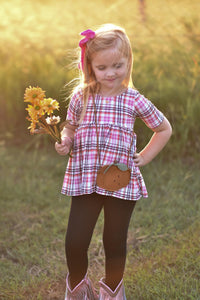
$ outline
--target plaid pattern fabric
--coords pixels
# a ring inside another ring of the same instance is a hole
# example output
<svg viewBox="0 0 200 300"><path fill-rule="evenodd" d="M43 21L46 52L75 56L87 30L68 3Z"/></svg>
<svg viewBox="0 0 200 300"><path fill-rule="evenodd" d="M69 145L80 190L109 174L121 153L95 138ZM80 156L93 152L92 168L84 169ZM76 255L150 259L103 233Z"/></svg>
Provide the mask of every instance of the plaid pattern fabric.
<svg viewBox="0 0 200 300"><path fill-rule="evenodd" d="M89 194L95 192L101 194L120 198L126 200L137 200L141 197L148 197L146 187L141 173L138 167L134 166L133 156L136 151L136 135L133 130L136 118L141 118L149 128L154 128L161 124L164 118L163 114L147 99L135 90L129 88L123 93L115 97L103 97L96 94L95 101L97 112L97 125L99 138L100 160L100 165L110 164L114 162L123 163L127 163L128 152L133 138L133 142L130 153L128 165L131 170L131 179L129 183L126 187L114 192L110 192L96 186L96 177L99 166L97 147L97 141L95 119L93 103L93 98L89 96L86 113L82 122L77 129L75 135L72 153L72 158L69 158L62 189L63 194L76 196L84 194ZM71 124L76 124L80 118L82 107L82 95L80 90L71 99L67 115L67 119L71 121Z"/></svg>

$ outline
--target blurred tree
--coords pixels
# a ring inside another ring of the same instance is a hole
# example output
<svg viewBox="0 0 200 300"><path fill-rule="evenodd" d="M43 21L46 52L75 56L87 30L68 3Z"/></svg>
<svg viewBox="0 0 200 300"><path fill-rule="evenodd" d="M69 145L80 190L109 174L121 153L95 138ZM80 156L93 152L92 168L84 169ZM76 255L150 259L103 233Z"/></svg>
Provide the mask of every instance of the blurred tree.
<svg viewBox="0 0 200 300"><path fill-rule="evenodd" d="M146 0L139 0L139 9L141 17L142 22L144 22L145 24L146 20Z"/></svg>

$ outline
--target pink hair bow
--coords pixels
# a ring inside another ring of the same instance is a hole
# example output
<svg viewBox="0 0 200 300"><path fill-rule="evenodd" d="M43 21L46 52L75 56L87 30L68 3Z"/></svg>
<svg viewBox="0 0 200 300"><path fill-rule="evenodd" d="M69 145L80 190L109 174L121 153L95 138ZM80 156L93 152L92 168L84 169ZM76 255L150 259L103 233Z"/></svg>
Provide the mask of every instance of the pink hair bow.
<svg viewBox="0 0 200 300"><path fill-rule="evenodd" d="M86 37L82 39L79 43L79 45L81 49L81 67L83 71L84 62L84 58L85 54L86 44L87 42L95 37L95 32L89 29L88 30L81 32L81 36L82 35Z"/></svg>

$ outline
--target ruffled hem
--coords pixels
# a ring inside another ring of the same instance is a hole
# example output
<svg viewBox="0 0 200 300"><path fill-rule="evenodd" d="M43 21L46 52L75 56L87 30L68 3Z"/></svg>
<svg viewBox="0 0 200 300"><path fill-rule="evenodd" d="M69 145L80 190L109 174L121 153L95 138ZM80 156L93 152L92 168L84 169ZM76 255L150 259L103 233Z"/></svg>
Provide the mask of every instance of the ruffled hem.
<svg viewBox="0 0 200 300"><path fill-rule="evenodd" d="M107 196L110 196L118 198L123 200L130 201L137 201L141 199L142 197L144 198L148 198L148 194L147 192L144 194L140 194L134 197L132 196L123 195L119 192L120 193L115 192L111 192L95 187L94 187L89 190L84 191L70 192L64 191L62 188L61 192L63 195L70 196L78 196L87 194L91 194L95 192L95 193Z"/></svg>

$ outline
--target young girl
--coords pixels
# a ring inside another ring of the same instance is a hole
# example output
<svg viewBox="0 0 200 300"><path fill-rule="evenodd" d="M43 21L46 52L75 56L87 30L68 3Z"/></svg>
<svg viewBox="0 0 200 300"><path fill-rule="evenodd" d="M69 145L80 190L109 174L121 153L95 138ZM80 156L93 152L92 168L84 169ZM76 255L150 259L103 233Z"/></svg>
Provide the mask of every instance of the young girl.
<svg viewBox="0 0 200 300"><path fill-rule="evenodd" d="M154 105L131 86L132 58L132 52L129 39L123 29L108 23L95 31L87 30L81 33L85 38L80 41L81 57L80 67L82 77L79 85L75 90L70 102L67 115L68 124L62 132L62 143L55 145L57 152L61 155L67 155L71 149L71 152L63 183L62 193L72 197L71 209L66 237L66 255L69 273L67 277L66 300L75 299L126 300L123 282L123 275L125 266L127 234L130 219L137 200L148 196L144 181L139 168L149 163L162 149L170 138L172 130L168 121L164 116ZM105 278L100 280L100 294L98 298L87 275L88 261L87 254L95 225L102 208L104 212L104 222L103 241L105 252ZM127 160L130 171L130 179L127 185L119 189L111 191L97 185L97 173L101 166L113 164L126 164ZM140 153L136 153L136 135L133 130L136 117L143 119L145 123L154 133L149 143Z"/></svg>

